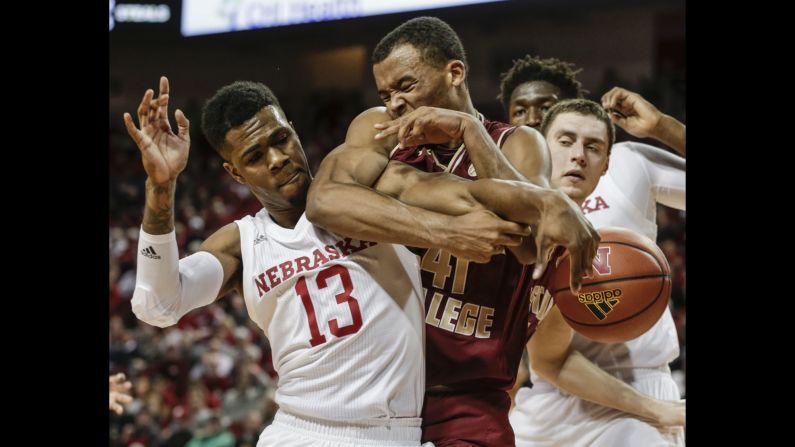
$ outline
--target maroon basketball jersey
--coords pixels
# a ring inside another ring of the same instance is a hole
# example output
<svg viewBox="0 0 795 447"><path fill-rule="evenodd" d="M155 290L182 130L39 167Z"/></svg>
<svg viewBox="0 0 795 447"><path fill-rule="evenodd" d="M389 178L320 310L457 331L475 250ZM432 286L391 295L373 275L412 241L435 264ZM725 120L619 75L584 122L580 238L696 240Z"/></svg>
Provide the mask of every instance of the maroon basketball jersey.
<svg viewBox="0 0 795 447"><path fill-rule="evenodd" d="M421 256L422 280L426 295L426 386L430 388L439 385L462 390L509 390L514 383L525 344L539 322L528 306L531 294L539 299L547 293L544 287L550 276L549 268L541 280L532 281L532 266L523 266L510 252L492 257L490 263L480 264L457 259L448 252L438 249L423 249L418 252ZM426 172L449 172L467 179L477 179L477 173L463 144L455 149L435 145L401 148L395 148L390 159L402 161ZM481 114L480 119L499 148L516 127L502 123L483 119Z"/></svg>

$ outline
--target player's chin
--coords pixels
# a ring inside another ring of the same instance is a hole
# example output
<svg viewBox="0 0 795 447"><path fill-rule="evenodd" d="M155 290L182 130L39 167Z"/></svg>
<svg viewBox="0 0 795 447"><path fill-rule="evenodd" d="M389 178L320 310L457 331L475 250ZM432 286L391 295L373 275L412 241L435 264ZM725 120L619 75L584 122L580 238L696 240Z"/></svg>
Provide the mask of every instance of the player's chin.
<svg viewBox="0 0 795 447"><path fill-rule="evenodd" d="M309 185L309 180L307 175L303 172L299 172L292 180L280 187L281 192L288 201L292 203L305 203Z"/></svg>
<svg viewBox="0 0 795 447"><path fill-rule="evenodd" d="M575 201L579 200L583 197L583 193L586 197L585 190L579 182L575 184L565 179L558 183L557 187L560 191L564 193L570 198Z"/></svg>

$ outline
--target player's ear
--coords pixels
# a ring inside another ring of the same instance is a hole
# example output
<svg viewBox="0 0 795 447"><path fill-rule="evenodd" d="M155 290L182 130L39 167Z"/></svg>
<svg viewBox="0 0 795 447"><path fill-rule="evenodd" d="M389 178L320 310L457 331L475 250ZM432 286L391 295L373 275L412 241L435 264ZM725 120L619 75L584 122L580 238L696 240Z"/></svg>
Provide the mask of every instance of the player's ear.
<svg viewBox="0 0 795 447"><path fill-rule="evenodd" d="M446 67L449 78L451 83L454 87L458 87L464 83L466 76L466 68L464 62L460 60L453 60L448 63Z"/></svg>
<svg viewBox="0 0 795 447"><path fill-rule="evenodd" d="M246 184L245 180L239 173L236 168L232 164L228 162L224 162L223 165L224 168L229 175L233 177L234 180L241 184Z"/></svg>

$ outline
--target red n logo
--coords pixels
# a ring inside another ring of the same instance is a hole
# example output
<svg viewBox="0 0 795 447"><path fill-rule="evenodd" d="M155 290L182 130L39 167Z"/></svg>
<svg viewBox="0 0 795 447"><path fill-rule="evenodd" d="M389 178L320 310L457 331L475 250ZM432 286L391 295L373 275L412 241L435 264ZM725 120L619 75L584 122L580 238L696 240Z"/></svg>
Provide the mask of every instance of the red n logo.
<svg viewBox="0 0 795 447"><path fill-rule="evenodd" d="M610 247L608 246L605 247L601 246L597 249L597 254L592 263L595 271L600 275L611 275L611 269L609 261Z"/></svg>

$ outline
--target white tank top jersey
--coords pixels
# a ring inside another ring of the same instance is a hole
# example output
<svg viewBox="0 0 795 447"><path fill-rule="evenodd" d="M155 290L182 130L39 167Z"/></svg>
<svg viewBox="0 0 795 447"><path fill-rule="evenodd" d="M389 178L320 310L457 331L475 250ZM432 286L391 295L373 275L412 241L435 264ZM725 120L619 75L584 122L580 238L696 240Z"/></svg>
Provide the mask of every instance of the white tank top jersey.
<svg viewBox="0 0 795 447"><path fill-rule="evenodd" d="M240 233L244 298L249 315L262 329L270 342L274 367L279 376L275 400L283 410L302 417L366 424L386 424L393 418L420 418L425 388L424 331L424 303L417 257L404 247L344 238L314 226L302 215L294 230L284 228L275 223L264 208L253 217L247 216L237 221Z"/></svg>
<svg viewBox="0 0 795 447"><path fill-rule="evenodd" d="M681 210L685 210L685 160L661 149L641 143L623 142L613 145L607 173L602 177L594 191L582 205L583 212L596 229L607 227L620 227L630 229L657 241L656 206L658 202ZM679 356L679 346L675 325L670 311L667 307L659 321L648 331L639 337L624 343L608 344L594 342L575 332L571 346L603 369L608 370L623 368L656 368L666 366ZM544 380L532 373L533 382Z"/></svg>

